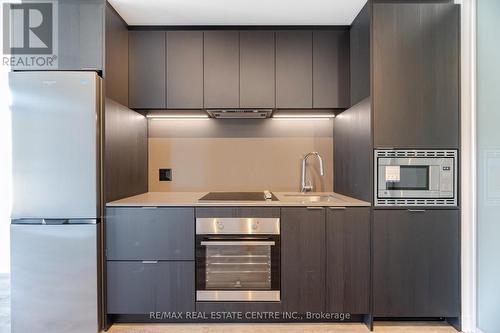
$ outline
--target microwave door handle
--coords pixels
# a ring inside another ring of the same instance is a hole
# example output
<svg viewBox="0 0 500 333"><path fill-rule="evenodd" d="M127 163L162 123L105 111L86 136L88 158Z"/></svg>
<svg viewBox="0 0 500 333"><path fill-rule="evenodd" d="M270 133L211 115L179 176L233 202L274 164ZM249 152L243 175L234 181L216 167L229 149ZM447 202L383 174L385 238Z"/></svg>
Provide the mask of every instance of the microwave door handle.
<svg viewBox="0 0 500 333"><path fill-rule="evenodd" d="M244 245L263 246L274 246L276 242L272 241L202 241L201 240L200 245L205 246L235 246Z"/></svg>

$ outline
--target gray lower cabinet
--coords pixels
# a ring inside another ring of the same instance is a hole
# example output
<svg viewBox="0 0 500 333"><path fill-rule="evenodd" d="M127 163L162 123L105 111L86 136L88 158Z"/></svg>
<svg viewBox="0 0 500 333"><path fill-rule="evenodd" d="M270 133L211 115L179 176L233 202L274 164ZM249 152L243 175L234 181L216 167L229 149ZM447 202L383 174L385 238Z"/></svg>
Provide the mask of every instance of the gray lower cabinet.
<svg viewBox="0 0 500 333"><path fill-rule="evenodd" d="M413 148L459 148L459 110L460 25L460 6L452 3L373 3L373 33L372 68L374 86L372 91L374 142L374 147Z"/></svg>
<svg viewBox="0 0 500 333"><path fill-rule="evenodd" d="M204 108L239 108L239 31L226 30L224 31L204 31Z"/></svg>
<svg viewBox="0 0 500 333"><path fill-rule="evenodd" d="M361 314L371 313L369 304L370 296L370 207L348 208L331 207L327 209L326 220L326 312Z"/></svg>
<svg viewBox="0 0 500 333"><path fill-rule="evenodd" d="M290 208L281 208L281 286L283 311L292 311L301 313L310 312L320 312L325 311L325 208L317 207L309 209L304 207Z"/></svg>
<svg viewBox="0 0 500 333"><path fill-rule="evenodd" d="M195 311L195 263L178 261L170 262L113 261L107 261L107 314L148 314L152 312Z"/></svg>
<svg viewBox="0 0 500 333"><path fill-rule="evenodd" d="M129 31L129 107L139 109L154 109L165 108L166 104L166 92L165 85L166 79L165 42L165 32L159 31Z"/></svg>
<svg viewBox="0 0 500 333"><path fill-rule="evenodd" d="M276 31L276 108L287 109L309 109L313 107L313 59L313 47L312 40L313 34L311 30L283 30L281 31Z"/></svg>
<svg viewBox="0 0 500 333"><path fill-rule="evenodd" d="M458 317L460 313L460 233L459 229L460 217L460 210L436 210L418 211L396 210L375 210L373 226L373 315L381 317Z"/></svg>
<svg viewBox="0 0 500 333"><path fill-rule="evenodd" d="M267 31L244 30L240 32L240 108L275 108L275 36L274 31L265 30Z"/></svg>
<svg viewBox="0 0 500 333"><path fill-rule="evenodd" d="M194 226L195 222L194 215L194 208L157 208L151 207L117 208L106 208L106 260L194 260Z"/></svg>
<svg viewBox="0 0 500 333"><path fill-rule="evenodd" d="M313 89L313 108L347 108L350 106L349 89L349 30L338 29L336 30L313 30L313 81L312 85Z"/></svg>
<svg viewBox="0 0 500 333"><path fill-rule="evenodd" d="M166 31L166 81L167 97L166 107L170 109L199 109L203 108L203 31Z"/></svg>

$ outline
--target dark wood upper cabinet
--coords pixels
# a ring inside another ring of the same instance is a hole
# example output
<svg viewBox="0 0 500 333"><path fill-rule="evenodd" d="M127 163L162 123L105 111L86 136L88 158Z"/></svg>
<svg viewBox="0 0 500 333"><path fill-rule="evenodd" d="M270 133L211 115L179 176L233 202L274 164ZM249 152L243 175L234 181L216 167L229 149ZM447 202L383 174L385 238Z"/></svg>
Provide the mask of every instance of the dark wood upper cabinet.
<svg viewBox="0 0 500 333"><path fill-rule="evenodd" d="M346 108L350 107L349 88L349 30L314 30L313 35L313 108Z"/></svg>
<svg viewBox="0 0 500 333"><path fill-rule="evenodd" d="M275 108L275 36L274 31L267 31L245 30L240 32L240 108Z"/></svg>
<svg viewBox="0 0 500 333"><path fill-rule="evenodd" d="M103 74L106 96L107 99L111 99L123 105L128 107L129 99L129 74L128 70L129 58L129 44L128 46L129 35L128 26L110 4L106 2L105 19L105 70Z"/></svg>
<svg viewBox="0 0 500 333"><path fill-rule="evenodd" d="M167 31L166 36L166 107L170 109L199 109L203 108L203 31Z"/></svg>
<svg viewBox="0 0 500 333"><path fill-rule="evenodd" d="M313 87L312 40L312 30L283 30L281 31L276 31L276 107L284 109L297 108L309 109L313 107Z"/></svg>
<svg viewBox="0 0 500 333"><path fill-rule="evenodd" d="M373 3L373 71L374 143L375 147L414 148L459 148L459 25L459 5L444 3Z"/></svg>
<svg viewBox="0 0 500 333"><path fill-rule="evenodd" d="M371 58L370 53L370 22L371 18L370 13L370 3L367 3L354 20L350 28L350 102L352 106L358 103L364 99L370 96L370 62Z"/></svg>
<svg viewBox="0 0 500 333"><path fill-rule="evenodd" d="M165 32L157 31L129 31L129 108L148 109L165 108L166 104L166 92L165 85L166 79L165 62Z"/></svg>
<svg viewBox="0 0 500 333"><path fill-rule="evenodd" d="M282 297L283 311L291 311L303 313L308 312L321 312L325 310L325 215L325 209L321 207L315 207L311 209L301 207L297 208L281 208L281 267Z"/></svg>
<svg viewBox="0 0 500 333"><path fill-rule="evenodd" d="M386 317L456 317L460 315L460 254L460 236L459 232L460 214L459 210L431 210L423 211L391 210L374 210L373 237L373 312L375 316Z"/></svg>
<svg viewBox="0 0 500 333"><path fill-rule="evenodd" d="M57 31L58 45L57 54L58 62L58 66L56 70L103 70L104 62L104 40L105 26L104 28L106 2L101 0L78 1L70 0L61 0L57 2L58 27Z"/></svg>
<svg viewBox="0 0 500 333"><path fill-rule="evenodd" d="M204 108L239 108L239 31L224 30L226 31L204 31Z"/></svg>
<svg viewBox="0 0 500 333"><path fill-rule="evenodd" d="M326 312L361 314L371 313L369 304L370 294L370 207L365 207L341 209L334 207L327 209L326 232Z"/></svg>
<svg viewBox="0 0 500 333"><path fill-rule="evenodd" d="M332 29L328 30L247 30L169 31L133 30L129 32L129 107L137 109L172 109L239 108L319 109L344 108L349 107L349 29Z"/></svg>

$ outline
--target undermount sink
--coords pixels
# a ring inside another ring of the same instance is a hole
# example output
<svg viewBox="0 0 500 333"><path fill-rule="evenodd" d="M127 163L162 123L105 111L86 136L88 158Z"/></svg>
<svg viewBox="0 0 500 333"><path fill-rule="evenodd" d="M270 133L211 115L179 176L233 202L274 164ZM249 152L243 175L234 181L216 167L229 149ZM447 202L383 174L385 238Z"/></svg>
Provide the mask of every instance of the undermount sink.
<svg viewBox="0 0 500 333"><path fill-rule="evenodd" d="M334 200L341 200L340 198L332 194L326 194L304 193L298 193L296 194L285 194L284 196L290 199L295 200L293 199L303 202L309 202L313 203L318 202L330 202Z"/></svg>

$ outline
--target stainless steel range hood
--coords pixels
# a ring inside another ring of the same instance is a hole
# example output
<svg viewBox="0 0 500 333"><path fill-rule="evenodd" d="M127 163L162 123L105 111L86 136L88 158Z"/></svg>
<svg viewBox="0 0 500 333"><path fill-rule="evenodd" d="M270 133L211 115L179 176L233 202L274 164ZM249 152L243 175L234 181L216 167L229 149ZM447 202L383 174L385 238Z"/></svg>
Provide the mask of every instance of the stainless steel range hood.
<svg viewBox="0 0 500 333"><path fill-rule="evenodd" d="M272 109L214 109L210 110L206 110L210 117L218 119L259 119L270 118L272 114Z"/></svg>

